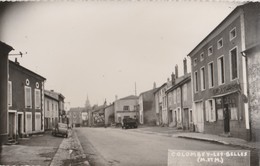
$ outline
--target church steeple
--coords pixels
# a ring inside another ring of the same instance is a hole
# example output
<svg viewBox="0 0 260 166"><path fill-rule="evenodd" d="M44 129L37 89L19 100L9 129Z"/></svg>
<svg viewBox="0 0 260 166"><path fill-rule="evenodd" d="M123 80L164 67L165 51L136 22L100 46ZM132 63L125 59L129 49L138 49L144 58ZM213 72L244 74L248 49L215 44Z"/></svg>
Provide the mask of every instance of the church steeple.
<svg viewBox="0 0 260 166"><path fill-rule="evenodd" d="M90 109L91 107L90 102L87 94L87 98L85 103L85 107L86 109Z"/></svg>

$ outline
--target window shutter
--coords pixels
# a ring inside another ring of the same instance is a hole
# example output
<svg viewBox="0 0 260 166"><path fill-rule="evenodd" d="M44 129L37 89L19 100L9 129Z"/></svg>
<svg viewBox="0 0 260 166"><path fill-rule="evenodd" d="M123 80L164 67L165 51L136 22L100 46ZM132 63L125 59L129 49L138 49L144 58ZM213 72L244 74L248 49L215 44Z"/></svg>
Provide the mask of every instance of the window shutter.
<svg viewBox="0 0 260 166"><path fill-rule="evenodd" d="M205 108L206 116L206 121L209 121L209 113L210 107L209 106L209 102L208 99L205 103L206 109Z"/></svg>
<svg viewBox="0 0 260 166"><path fill-rule="evenodd" d="M213 106L212 105L213 109L213 111L212 109L213 113L212 116L213 114L212 120L213 122L216 121L216 111L215 100L213 98L212 102Z"/></svg>

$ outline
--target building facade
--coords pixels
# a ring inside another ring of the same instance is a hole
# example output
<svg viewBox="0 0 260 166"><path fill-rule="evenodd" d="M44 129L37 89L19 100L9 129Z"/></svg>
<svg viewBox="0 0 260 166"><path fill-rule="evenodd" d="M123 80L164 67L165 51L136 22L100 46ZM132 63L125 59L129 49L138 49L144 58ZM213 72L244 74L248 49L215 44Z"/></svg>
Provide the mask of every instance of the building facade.
<svg viewBox="0 0 260 166"><path fill-rule="evenodd" d="M260 140L260 91L260 57L260 44L258 44L248 49L243 52L247 59L247 70L249 90L249 104L250 116L251 124L250 122L251 130L251 140L259 142ZM260 35L259 32L258 30L258 35Z"/></svg>
<svg viewBox="0 0 260 166"><path fill-rule="evenodd" d="M168 124L167 111L167 104L166 93L165 93L167 89L167 83L162 84L154 93L155 101L155 110L157 119L156 122L157 125L163 125Z"/></svg>
<svg viewBox="0 0 260 166"><path fill-rule="evenodd" d="M246 64L245 57L242 56L241 52L247 49L247 47L258 40L255 34L257 31L257 22L259 19L259 3L249 3L239 6L228 15L215 29L192 50L188 55L191 59L192 79L192 83L194 119L196 131L214 134L223 134L228 136L232 136L248 140L250 135L249 114L249 106L247 100L248 91L247 86Z"/></svg>
<svg viewBox="0 0 260 166"><path fill-rule="evenodd" d="M105 106L104 112L105 110L105 126L110 126L115 123L115 121L114 116L115 118L114 111L115 113L114 108L114 103L111 104L106 107Z"/></svg>
<svg viewBox="0 0 260 166"><path fill-rule="evenodd" d="M81 107L77 107L75 108L70 108L69 112L68 110L69 123L71 127L78 127L82 126L82 112L86 111L84 110L86 109Z"/></svg>
<svg viewBox="0 0 260 166"><path fill-rule="evenodd" d="M52 90L51 91L45 90L44 93L45 101L44 99L45 107L44 106L45 114L44 120L45 124L45 130L50 130L54 127L56 126L56 125L59 121L59 97L58 93L57 93Z"/></svg>
<svg viewBox="0 0 260 166"><path fill-rule="evenodd" d="M144 92L139 95L138 103L139 113L139 123L142 124L152 125L156 125L157 117L155 109L155 100L154 93L156 90L155 86L154 89L152 89L148 91Z"/></svg>
<svg viewBox="0 0 260 166"><path fill-rule="evenodd" d="M116 99L114 103L115 117L115 123L119 124L120 122L121 124L123 119L128 117L133 118L137 118L138 116L138 112L137 108L138 104L138 97L133 95L131 95L117 100Z"/></svg>
<svg viewBox="0 0 260 166"><path fill-rule="evenodd" d="M167 100L168 121L170 127L175 127L179 129L187 130L192 129L193 122L192 113L191 83L191 77L190 73L187 73L187 62L185 58L184 61L184 75L180 77L178 77L178 66L175 67L175 74L172 74L172 78L171 83L167 83L172 85L166 90Z"/></svg>
<svg viewBox="0 0 260 166"><path fill-rule="evenodd" d="M46 79L43 77L21 66L17 61L15 62L9 61L9 67L8 98L8 102L9 108L8 112L9 136L10 139L14 139L18 137L22 137L26 135L45 131L44 130L44 83Z"/></svg>

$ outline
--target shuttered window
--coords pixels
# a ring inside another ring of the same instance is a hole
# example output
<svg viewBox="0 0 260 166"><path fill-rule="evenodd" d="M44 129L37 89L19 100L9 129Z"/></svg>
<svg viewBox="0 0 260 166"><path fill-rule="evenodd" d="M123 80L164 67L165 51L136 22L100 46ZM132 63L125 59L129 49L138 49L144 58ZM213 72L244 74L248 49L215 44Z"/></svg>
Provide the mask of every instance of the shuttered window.
<svg viewBox="0 0 260 166"><path fill-rule="evenodd" d="M8 83L8 106L12 106L12 83L10 80Z"/></svg>
<svg viewBox="0 0 260 166"><path fill-rule="evenodd" d="M25 107L28 108L32 108L32 98L31 91L31 87L25 86Z"/></svg>
<svg viewBox="0 0 260 166"><path fill-rule="evenodd" d="M41 94L39 89L35 89L35 107L36 109L40 109L41 107Z"/></svg>

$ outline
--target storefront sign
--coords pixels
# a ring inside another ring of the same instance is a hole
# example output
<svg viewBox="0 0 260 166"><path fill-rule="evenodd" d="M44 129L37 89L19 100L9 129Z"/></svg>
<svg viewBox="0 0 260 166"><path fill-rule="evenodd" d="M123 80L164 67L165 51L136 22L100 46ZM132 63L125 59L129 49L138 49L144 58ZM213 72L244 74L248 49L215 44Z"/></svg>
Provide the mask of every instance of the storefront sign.
<svg viewBox="0 0 260 166"><path fill-rule="evenodd" d="M221 86L214 89L213 90L213 94L214 96L224 94L231 92L233 92L237 91L241 89L240 86L240 84L238 83L232 83L230 84Z"/></svg>
<svg viewBox="0 0 260 166"><path fill-rule="evenodd" d="M250 165L250 151L248 150L238 150L218 151L206 151L176 150L168 150L168 166L217 166L221 165L225 166L229 165L244 166Z"/></svg>

